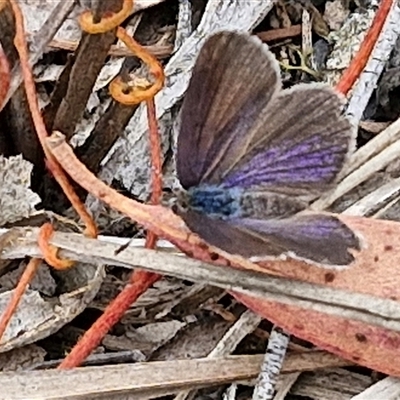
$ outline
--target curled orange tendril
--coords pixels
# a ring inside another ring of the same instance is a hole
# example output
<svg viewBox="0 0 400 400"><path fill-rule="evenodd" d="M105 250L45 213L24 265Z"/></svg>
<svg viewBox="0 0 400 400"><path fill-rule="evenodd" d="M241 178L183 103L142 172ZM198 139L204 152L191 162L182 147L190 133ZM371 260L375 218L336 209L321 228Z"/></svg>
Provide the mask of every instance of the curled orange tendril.
<svg viewBox="0 0 400 400"><path fill-rule="evenodd" d="M104 33L112 30L121 24L130 14L132 10L133 6L133 0L124 0L121 10L117 13L108 13L108 15L102 17L98 23L93 23L93 16L91 11L89 10L82 13L79 18L79 23L82 30L91 34L95 34Z"/></svg>
<svg viewBox="0 0 400 400"><path fill-rule="evenodd" d="M0 319L0 338L2 338L7 327L11 319L17 308L20 301L28 286L34 277L42 261L40 258L31 258L19 280L17 285L13 292L10 300ZM43 258L49 263L48 259L56 264L55 268L60 269L66 269L73 265L73 262L68 260L59 260L56 255L57 249L47 243L53 234L53 228L51 224L47 223L40 228L38 240L39 246L44 256Z"/></svg>
<svg viewBox="0 0 400 400"><path fill-rule="evenodd" d="M158 60L150 54L139 44L131 37L127 33L123 28L119 27L117 31L117 37L122 40L129 49L146 64L148 65L150 73L154 76L155 80L153 84L146 82L142 85L143 80L138 84L134 85L133 87L122 81L120 77L115 78L110 85L110 92L114 99L126 105L134 105L153 97L161 90L164 85L165 79L164 71ZM135 83L139 83L137 79Z"/></svg>
<svg viewBox="0 0 400 400"><path fill-rule="evenodd" d="M49 244L49 240L50 240L54 232L53 226L49 223L45 223L41 228L40 235L38 239L38 244L40 249L42 253L43 259L50 265L54 268L60 270L67 269L73 266L74 262L70 260L62 259L58 258L57 253L59 249Z"/></svg>
<svg viewBox="0 0 400 400"><path fill-rule="evenodd" d="M115 78L110 85L110 93L115 100L126 105L136 105L153 97L162 89L165 79L163 68L157 59L150 54L125 31L122 27L118 27L116 34L119 39L123 41L128 48L149 67L149 71L153 76L155 80L153 84L143 78L137 78L128 83L123 81L121 77ZM125 0L122 8L120 12L106 16L99 23L94 23L92 13L88 11L81 15L79 21L82 29L87 32L92 34L103 33L113 29L118 25L123 22L130 13L133 6L133 0Z"/></svg>

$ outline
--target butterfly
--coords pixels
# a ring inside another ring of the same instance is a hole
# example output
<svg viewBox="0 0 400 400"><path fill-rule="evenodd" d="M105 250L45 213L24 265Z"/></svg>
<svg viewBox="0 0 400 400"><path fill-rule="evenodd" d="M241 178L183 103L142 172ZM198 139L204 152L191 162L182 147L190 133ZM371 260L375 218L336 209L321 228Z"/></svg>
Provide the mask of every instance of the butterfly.
<svg viewBox="0 0 400 400"><path fill-rule="evenodd" d="M190 230L196 233L207 242L227 252L253 259L288 256L325 266L348 266L355 258L350 250L360 250L360 243L357 235L334 215L306 211L309 202L331 188L355 144L355 132L349 121L341 114L342 99L325 84L302 84L283 90L280 77L279 65L271 52L258 38L243 33L223 31L210 36L203 46L196 61L181 112L181 125L177 143L177 176L185 192L178 202L176 210Z"/></svg>

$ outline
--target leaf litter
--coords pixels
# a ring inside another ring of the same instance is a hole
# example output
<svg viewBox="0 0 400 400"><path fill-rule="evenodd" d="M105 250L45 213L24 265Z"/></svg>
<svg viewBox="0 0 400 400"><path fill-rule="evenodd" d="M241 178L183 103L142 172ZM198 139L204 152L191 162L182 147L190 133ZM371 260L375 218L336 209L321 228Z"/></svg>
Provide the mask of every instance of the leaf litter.
<svg viewBox="0 0 400 400"><path fill-rule="evenodd" d="M246 309L220 289L165 277L146 292L102 342L90 362L101 365L114 357L124 360L124 351L132 352L129 359L152 361L205 357L212 351L241 317ZM0 366L3 371L36 368L63 357L74 341L69 337L84 331L125 284L131 271L119 267L80 264L70 271L56 273L44 265L20 305L18 313L0 346ZM301 2L281 1L264 17L262 9L245 9L249 14L241 28L258 33L288 29L302 23L301 15L305 8L313 17L312 44L316 52L327 44L321 69L314 76L301 67L303 61L308 62L309 55L301 53L301 35L269 41L270 47L287 66L282 72L287 85L303 81L324 80L335 83L357 50L376 11L377 3L371 2L301 0ZM149 168L142 106L134 112L115 108L110 102L107 91L107 83L122 70L137 69L139 64L133 57L111 56L97 77L96 84L81 119L73 131L73 142L78 152L89 158L95 156L82 144L93 135L105 113L109 113L110 121L116 120L120 123L119 130L107 148L101 150L103 158L95 163L95 171L120 190L146 201L149 195ZM159 108L160 126L163 141L165 196L169 195L175 183L173 154L181 101L198 44L190 37L183 40L181 46L172 53L179 9L178 2L164 3L156 0L140 13L132 15L132 31L141 43L160 50L171 49L162 56L169 80ZM55 185L45 186L37 179L30 180L32 165L18 154L0 158L0 179L1 185L0 218L2 226L13 226L17 220L24 220L24 225L35 225L36 209L42 209L43 219L57 220L60 231L79 231L73 214ZM352 366L348 368L320 369L302 373L291 385L287 399L309 398L314 399L350 399L375 383L375 372ZM389 122L398 118L398 42L364 114L364 120L374 122ZM73 53L53 42L36 67L39 71L37 88L42 97L44 112L50 117L49 104ZM143 237L143 232L127 218L89 198L87 202L99 221L102 234L123 237ZM384 184L389 184L398 178L398 167L397 162L374 173L372 177L337 200L330 209L339 212L353 205ZM205 32L235 24L235 18L228 12L222 15L207 14L206 1L192 2L191 30L201 27ZM252 328L243 340L229 350L238 354L263 353L271 324L264 320L257 329ZM21 2L26 20L26 28L30 38L39 32L54 2ZM78 5L68 17L54 39L66 43L77 42L82 34L75 20L83 5ZM4 305L20 269L24 267L24 261L12 261L2 268L0 303ZM399 221L398 192L377 211L380 217ZM197 393L197 398L221 398L227 386L210 386ZM360 147L378 133L364 125L359 131L358 141ZM249 398L252 388L247 383L238 387L238 398ZM311 345L293 337L291 350L309 349ZM46 174L39 164L37 172Z"/></svg>

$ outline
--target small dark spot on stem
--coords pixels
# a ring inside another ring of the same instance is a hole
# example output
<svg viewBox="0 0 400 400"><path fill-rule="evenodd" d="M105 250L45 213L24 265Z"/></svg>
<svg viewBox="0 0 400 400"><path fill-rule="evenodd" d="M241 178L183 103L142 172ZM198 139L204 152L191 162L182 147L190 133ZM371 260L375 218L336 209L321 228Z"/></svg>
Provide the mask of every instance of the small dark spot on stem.
<svg viewBox="0 0 400 400"><path fill-rule="evenodd" d="M356 333L355 338L356 336L356 340L359 342L362 342L363 343L367 341L367 338L364 334L360 333Z"/></svg>
<svg viewBox="0 0 400 400"><path fill-rule="evenodd" d="M335 278L335 274L332 272L327 272L324 277L325 278L325 282L328 283L329 283L333 282Z"/></svg>
<svg viewBox="0 0 400 400"><path fill-rule="evenodd" d="M393 246L391 245L385 245L384 247L384 251L392 251L393 250Z"/></svg>
<svg viewBox="0 0 400 400"><path fill-rule="evenodd" d="M200 242L199 244L198 242L198 247L203 250L208 250L208 246L209 247L205 242Z"/></svg>
<svg viewBox="0 0 400 400"><path fill-rule="evenodd" d="M189 250L190 251L186 251L186 255L191 258L193 257L193 252Z"/></svg>
<svg viewBox="0 0 400 400"><path fill-rule="evenodd" d="M378 262L379 260L379 256L375 256L374 259L375 262Z"/></svg>
<svg viewBox="0 0 400 400"><path fill-rule="evenodd" d="M210 255L210 259L213 261L215 261L219 259L219 255L216 253L213 252L208 255Z"/></svg>

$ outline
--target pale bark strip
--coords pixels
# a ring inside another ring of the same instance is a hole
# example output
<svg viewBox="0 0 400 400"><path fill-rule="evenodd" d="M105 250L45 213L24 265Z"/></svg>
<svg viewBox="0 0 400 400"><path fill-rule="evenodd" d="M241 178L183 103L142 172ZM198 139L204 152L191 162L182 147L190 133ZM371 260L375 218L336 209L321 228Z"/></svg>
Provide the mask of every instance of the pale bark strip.
<svg viewBox="0 0 400 400"><path fill-rule="evenodd" d="M215 358L231 354L242 340L246 336L254 331L263 318L249 310L246 310L230 329L226 333L213 350L209 354L206 358ZM192 399L196 396L196 391L189 391L185 390L176 395L175 400L185 400Z"/></svg>
<svg viewBox="0 0 400 400"><path fill-rule="evenodd" d="M396 400L400 398L400 379L392 377L387 377L374 384L364 391L355 396L352 397L352 400L375 400L379 399L392 400Z"/></svg>
<svg viewBox="0 0 400 400"><path fill-rule="evenodd" d="M189 0L179 0L179 4L178 21L176 31L176 35L174 45L174 52L178 50L182 45L185 40L189 37L192 32L191 17L192 19L192 8L191 4Z"/></svg>
<svg viewBox="0 0 400 400"><path fill-rule="evenodd" d="M261 371L258 377L257 383L254 389L252 400L272 400L275 394L276 386L285 358L290 339L290 335L275 325L271 332L263 362L261 367Z"/></svg>
<svg viewBox="0 0 400 400"><path fill-rule="evenodd" d="M31 371L4 372L0 373L0 400L39 400L116 399L131 399L140 400L169 395L184 389L208 387L212 385L221 385L236 381L248 380L256 377L262 360L262 355L242 355L209 359L205 358L186 360L163 361L90 367L75 368L68 371L51 369L47 370ZM349 362L326 352L317 351L298 354L289 355L285 363L283 372L290 373L298 371L311 371L317 369L348 366Z"/></svg>
<svg viewBox="0 0 400 400"><path fill-rule="evenodd" d="M353 154L340 175L339 182L332 191L323 196L312 204L311 209L316 210L326 209L335 201L348 192L365 181L380 169L386 167L395 157L393 153L399 150L395 147L389 146L396 142L400 136L400 120L397 120L386 129ZM389 58L391 52L400 33L400 7L399 2L395 1L379 38L365 69L361 75L354 88L347 109L347 114L354 124L358 125L363 113L376 86L386 62Z"/></svg>

